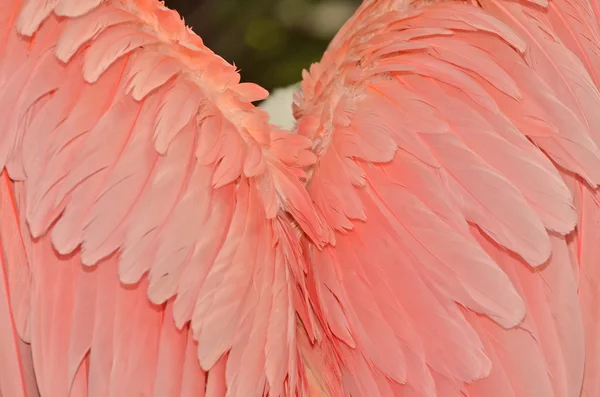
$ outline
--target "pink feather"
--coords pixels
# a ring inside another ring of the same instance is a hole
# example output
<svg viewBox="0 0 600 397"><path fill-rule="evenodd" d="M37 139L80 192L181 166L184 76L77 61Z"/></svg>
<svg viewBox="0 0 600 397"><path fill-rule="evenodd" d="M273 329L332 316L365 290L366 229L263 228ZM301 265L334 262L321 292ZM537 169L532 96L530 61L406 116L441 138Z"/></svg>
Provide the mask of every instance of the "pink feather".
<svg viewBox="0 0 600 397"><path fill-rule="evenodd" d="M0 246L4 259L0 275L0 393L6 397L94 397L149 396L271 397L321 395L329 397L596 397L600 392L598 243L600 163L599 8L596 0L483 0L479 3L366 0L335 37L321 61L303 73L302 89L295 98L296 129L290 133L269 124L268 114L251 104L269 94L261 87L241 81L234 67L210 51L182 22L180 16L154 0L0 0L0 161L4 171L0 187Z"/></svg>

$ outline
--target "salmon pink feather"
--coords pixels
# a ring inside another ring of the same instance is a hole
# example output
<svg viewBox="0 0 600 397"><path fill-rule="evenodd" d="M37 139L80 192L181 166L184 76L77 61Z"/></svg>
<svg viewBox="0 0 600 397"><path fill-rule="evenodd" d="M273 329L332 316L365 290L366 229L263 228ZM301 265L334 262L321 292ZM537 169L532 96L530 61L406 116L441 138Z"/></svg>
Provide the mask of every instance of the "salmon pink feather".
<svg viewBox="0 0 600 397"><path fill-rule="evenodd" d="M0 318L0 397L311 397L600 397L600 192L600 6L596 0L464 1L365 0L334 39L320 61L304 72L301 85L278 92L279 98L292 98L295 121L273 118L252 103L269 95L261 86L241 82L236 69L206 47L178 16L156 0L0 0ZM281 103L269 102L266 108L281 113Z"/></svg>

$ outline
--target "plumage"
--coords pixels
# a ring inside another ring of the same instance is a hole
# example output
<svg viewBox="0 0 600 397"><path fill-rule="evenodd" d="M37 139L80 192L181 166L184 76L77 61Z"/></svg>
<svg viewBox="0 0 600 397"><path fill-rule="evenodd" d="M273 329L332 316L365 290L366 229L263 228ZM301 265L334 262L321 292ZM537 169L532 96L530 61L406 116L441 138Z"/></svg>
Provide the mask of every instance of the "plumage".
<svg viewBox="0 0 600 397"><path fill-rule="evenodd" d="M119 397L127 395L161 397L322 396L335 397L596 397L600 391L598 313L600 274L598 245L600 164L599 7L594 0L443 2L365 0L332 41L322 60L304 72L301 86L288 88L284 97L294 96L293 121L287 112L275 119L253 104L269 94L253 83L241 83L237 70L207 48L177 15L154 0L0 0L0 164L4 170L0 184L0 394L6 397ZM264 105L269 111L282 111L273 98Z"/></svg>

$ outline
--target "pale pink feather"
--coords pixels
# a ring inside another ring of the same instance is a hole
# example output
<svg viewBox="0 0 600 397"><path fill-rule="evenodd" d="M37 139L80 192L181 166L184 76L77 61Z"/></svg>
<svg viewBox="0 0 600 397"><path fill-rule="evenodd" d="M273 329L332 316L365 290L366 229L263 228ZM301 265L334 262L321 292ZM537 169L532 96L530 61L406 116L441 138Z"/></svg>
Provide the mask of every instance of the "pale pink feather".
<svg viewBox="0 0 600 397"><path fill-rule="evenodd" d="M5 362L14 362L20 355L18 339L9 338L11 332L30 343L37 386L43 396L119 396L128 395L181 396L246 396L249 389L258 394L270 389L273 396L305 389L303 368L297 366L296 323L292 290L297 286L291 275L303 275L299 260L283 253L301 254L287 245L300 243L275 224L293 222L285 211L296 212L300 222L318 242L327 235L300 180L305 167L315 162L307 139L277 131L267 123L269 117L250 103L264 98L267 92L252 84L242 83L235 69L205 47L174 12L153 1L20 1L1 0L3 28L0 49L0 101L9 111L0 119L3 130L0 155L11 179L3 178L3 248L10 263L3 271L9 290L2 292L3 318L10 317L1 343L10 343L13 355ZM2 372L24 387L32 382L31 364L23 354L25 369L13 364L12 373ZM10 385L10 394L26 393ZM271 181L272 191L264 191L265 181Z"/></svg>
<svg viewBox="0 0 600 397"><path fill-rule="evenodd" d="M307 71L293 107L298 129L290 134L268 124L268 116L250 103L268 95L260 86L240 82L240 75L183 25L178 15L153 0L0 0L0 130L0 165L6 168L0 186L1 245L4 261L0 274L0 355L0 394L32 397L211 396L446 397L597 397L600 387L598 310L600 283L597 251L600 171L599 10L596 0L542 0L517 3L504 0L483 0L478 4L366 0L340 31L321 60Z"/></svg>
<svg viewBox="0 0 600 397"><path fill-rule="evenodd" d="M593 70L596 27L579 23L577 14L568 11L567 29L575 55L554 37L544 9L503 1L483 1L483 10L464 4L419 5L390 0L367 0L336 37L321 61L306 74L294 107L300 133L314 140L319 162L312 168L308 189L327 222L336 231L335 244L322 252L308 242L307 261L310 265L311 293L328 340L340 354L339 366L349 374L336 378L346 394L378 396L551 396L578 397L583 383L595 384L598 376L583 367L597 361L586 354L586 343L595 347L597 336L584 338L584 326L591 327L594 316L587 308L591 296L598 296L597 286L589 289L583 301L576 274L583 257L571 254L566 246L582 232L574 227L585 219L572 195L588 182L594 189L598 174L597 111L598 90L583 65ZM426 318L421 312L434 309L433 303L416 312L417 301L437 300L467 340L458 345L445 344L447 356L434 347L439 339L425 331L444 327L434 317ZM477 257L470 247L481 249L489 269L469 262ZM556 5L575 7L589 20L588 5ZM366 336L374 336L386 352L378 351ZM468 340L476 350L462 356ZM411 356L399 342L406 343L416 356ZM466 257L459 259L454 243ZM429 365L419 374L420 361ZM427 252L435 252L436 262L432 262ZM404 291L411 286L413 293L402 297ZM410 233L398 233L402 224ZM421 296L414 288L422 283ZM385 336L390 328L395 339ZM581 175L573 182L572 173Z"/></svg>

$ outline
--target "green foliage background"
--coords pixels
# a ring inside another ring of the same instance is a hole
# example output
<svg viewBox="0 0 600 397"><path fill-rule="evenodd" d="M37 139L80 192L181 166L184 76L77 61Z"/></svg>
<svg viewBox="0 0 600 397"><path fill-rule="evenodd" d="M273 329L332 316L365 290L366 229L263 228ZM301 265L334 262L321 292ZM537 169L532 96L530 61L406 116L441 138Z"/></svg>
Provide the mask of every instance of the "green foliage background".
<svg viewBox="0 0 600 397"><path fill-rule="evenodd" d="M341 24L358 6L361 0L167 0L166 5L177 10L185 19L187 25L192 26L195 32L201 36L206 45L229 62L234 63L241 71L242 80L255 82L269 90L274 87L290 85L301 80L301 70L320 59L329 42Z"/></svg>

